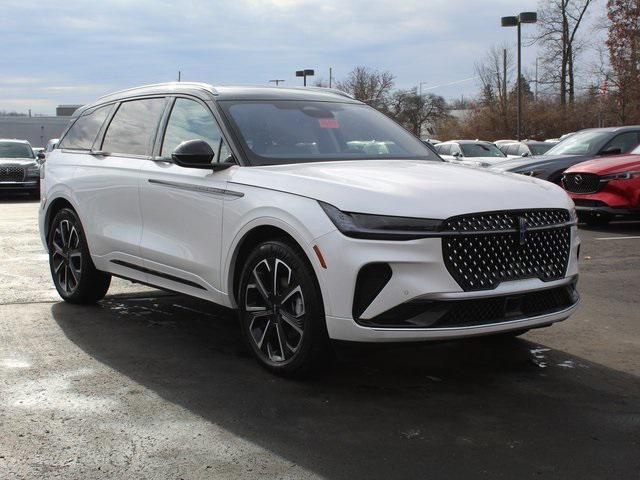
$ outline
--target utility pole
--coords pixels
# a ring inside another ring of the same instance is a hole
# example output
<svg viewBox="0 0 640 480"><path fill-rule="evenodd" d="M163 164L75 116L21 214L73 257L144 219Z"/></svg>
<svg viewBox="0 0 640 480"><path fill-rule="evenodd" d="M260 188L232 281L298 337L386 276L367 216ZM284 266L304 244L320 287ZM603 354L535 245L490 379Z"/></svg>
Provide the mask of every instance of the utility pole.
<svg viewBox="0 0 640 480"><path fill-rule="evenodd" d="M419 96L421 99L423 94L422 91L423 91L422 89L422 85L425 84L430 83L428 82L420 82L419 85Z"/></svg>
<svg viewBox="0 0 640 480"><path fill-rule="evenodd" d="M503 92L503 99L505 114L506 116L507 107L508 103L507 96L507 52L506 48L504 49L503 50L503 86L502 84Z"/></svg>
<svg viewBox="0 0 640 480"><path fill-rule="evenodd" d="M181 80L181 72L179 69L178 74L178 82L182 81Z"/></svg>
<svg viewBox="0 0 640 480"><path fill-rule="evenodd" d="M329 88L332 88L332 67L330 67L329 70Z"/></svg>
<svg viewBox="0 0 640 480"><path fill-rule="evenodd" d="M538 63L539 57L536 57L535 70L535 90L534 99L537 103L538 97Z"/></svg>
<svg viewBox="0 0 640 480"><path fill-rule="evenodd" d="M275 83L276 86L279 86L279 83L286 81L282 79L272 79L274 80L269 80L269 83Z"/></svg>

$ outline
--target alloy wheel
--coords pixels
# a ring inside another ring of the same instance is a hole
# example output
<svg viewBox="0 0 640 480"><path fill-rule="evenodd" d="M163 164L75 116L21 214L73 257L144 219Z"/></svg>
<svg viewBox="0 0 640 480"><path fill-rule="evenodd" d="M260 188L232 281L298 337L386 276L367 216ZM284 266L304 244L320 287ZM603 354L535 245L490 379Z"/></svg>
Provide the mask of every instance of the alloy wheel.
<svg viewBox="0 0 640 480"><path fill-rule="evenodd" d="M250 274L250 278L245 290L245 308L250 336L260 354L273 363L281 364L290 361L299 350L305 333L304 328L305 302L302 288L293 271L284 261L278 258L270 258L259 261Z"/></svg>
<svg viewBox="0 0 640 480"><path fill-rule="evenodd" d="M62 291L67 295L71 294L77 289L82 273L82 253L80 249L80 237L77 228L68 219L62 219L54 230L51 242L52 252L52 263L53 275Z"/></svg>

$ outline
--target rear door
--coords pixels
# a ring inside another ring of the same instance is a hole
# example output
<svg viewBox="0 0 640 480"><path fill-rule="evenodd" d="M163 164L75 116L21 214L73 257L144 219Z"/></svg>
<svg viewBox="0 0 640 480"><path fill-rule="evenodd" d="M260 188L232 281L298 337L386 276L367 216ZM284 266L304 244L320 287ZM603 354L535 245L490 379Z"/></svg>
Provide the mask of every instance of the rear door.
<svg viewBox="0 0 640 480"><path fill-rule="evenodd" d="M155 285L215 300L219 294L220 283L221 233L223 207L228 175L228 171L215 172L211 169L186 168L171 162L171 153L183 141L201 139L209 143L215 153L214 163L221 158L221 151L226 149L219 126L207 104L193 97L175 97L168 109L156 142L156 156L154 161L146 162L141 171L141 205L143 220L141 251L150 280Z"/></svg>
<svg viewBox="0 0 640 480"><path fill-rule="evenodd" d="M143 164L149 160L156 131L167 99L160 97L127 100L112 106L111 116L91 151L85 153L74 178L76 184L75 191L84 212L83 219L91 245L91 252L97 267L137 279L147 278L141 273L142 262L139 249L142 226L139 192L139 171Z"/></svg>

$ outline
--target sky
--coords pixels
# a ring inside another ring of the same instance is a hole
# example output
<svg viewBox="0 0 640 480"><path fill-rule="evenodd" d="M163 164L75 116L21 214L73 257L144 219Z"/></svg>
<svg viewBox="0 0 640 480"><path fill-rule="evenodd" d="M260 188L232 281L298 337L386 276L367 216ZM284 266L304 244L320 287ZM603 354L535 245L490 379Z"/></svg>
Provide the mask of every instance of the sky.
<svg viewBox="0 0 640 480"><path fill-rule="evenodd" d="M0 110L53 114L57 104L83 104L109 92L138 85L176 80L180 69L183 79L218 84L267 84L270 79L285 79L284 86L301 86L301 79L295 77L295 71L304 68L316 69L316 78L328 79L330 66L335 79L341 79L356 65L391 71L396 77L396 88L408 88L422 84L423 90L441 95L448 99L474 95L478 89L477 80L466 80L474 76L474 65L492 45L504 42L516 45L515 28L500 28L500 17L536 9L537 0L192 0L188 1L142 0L1 0L0 63ZM530 67L535 61L536 47L523 49L523 66ZM534 30L534 26L526 25L523 30Z"/></svg>

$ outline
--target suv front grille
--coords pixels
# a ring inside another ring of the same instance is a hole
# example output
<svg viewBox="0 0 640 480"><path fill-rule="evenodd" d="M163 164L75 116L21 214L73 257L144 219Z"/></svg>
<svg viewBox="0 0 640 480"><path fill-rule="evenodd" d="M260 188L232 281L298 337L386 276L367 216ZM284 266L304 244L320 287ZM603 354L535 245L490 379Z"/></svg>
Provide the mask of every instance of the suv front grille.
<svg viewBox="0 0 640 480"><path fill-rule="evenodd" d="M600 189L600 179L598 175L587 173L565 173L562 182L565 189L570 192L580 194L589 194L598 192Z"/></svg>
<svg viewBox="0 0 640 480"><path fill-rule="evenodd" d="M442 240L444 262L450 274L464 291L487 290L492 289L502 282L530 278L538 278L544 282L564 278L567 269L570 247L570 213L563 209L546 209L542 210L510 211L492 212L452 217L444 222L443 230L455 234L444 236Z"/></svg>
<svg viewBox="0 0 640 480"><path fill-rule="evenodd" d="M25 169L18 165L0 165L0 182L20 182L24 181Z"/></svg>

